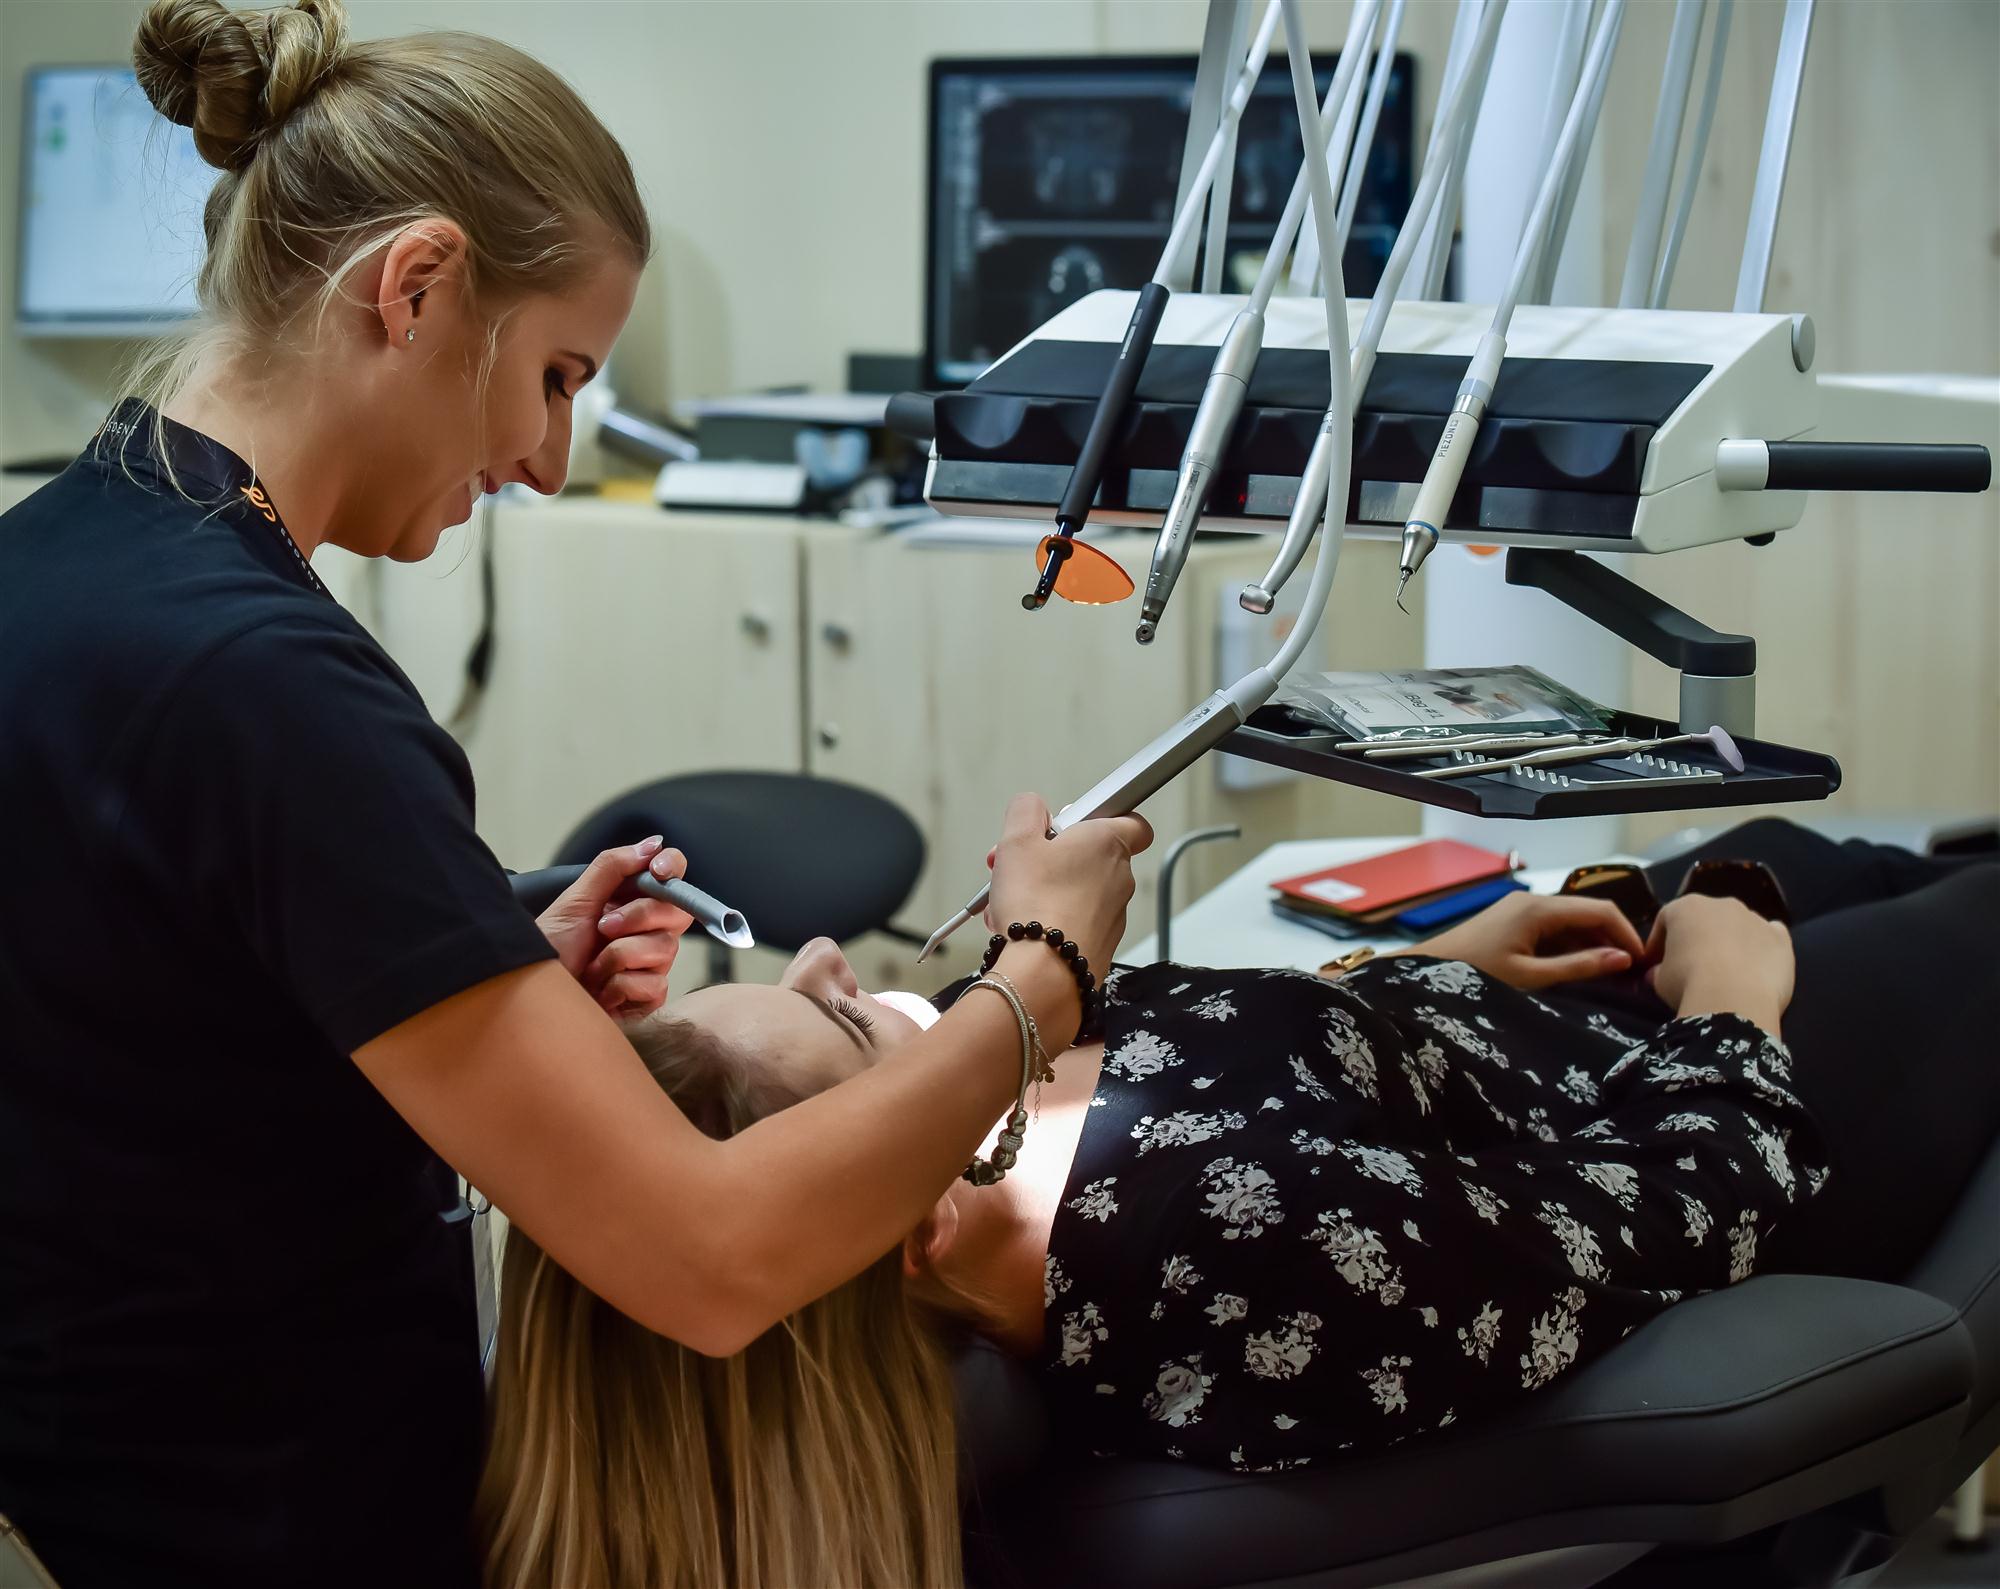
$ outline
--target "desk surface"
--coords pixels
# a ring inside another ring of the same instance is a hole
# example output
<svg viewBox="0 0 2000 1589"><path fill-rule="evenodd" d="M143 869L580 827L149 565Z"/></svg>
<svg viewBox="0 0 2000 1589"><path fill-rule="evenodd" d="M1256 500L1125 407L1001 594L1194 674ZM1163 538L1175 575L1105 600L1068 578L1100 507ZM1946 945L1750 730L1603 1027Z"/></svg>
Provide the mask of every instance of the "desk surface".
<svg viewBox="0 0 2000 1589"><path fill-rule="evenodd" d="M1173 958L1180 963L1216 967L1287 967L1311 970L1350 950L1369 945L1381 949L1406 946L1410 940L1401 935L1339 939L1281 919L1269 910L1270 884L1277 879L1348 863L1418 842L1410 835L1392 837L1297 840L1271 846L1173 919L1170 946ZM1524 870L1519 876L1532 890L1554 892L1566 874L1565 868ZM1157 958L1156 935L1143 939L1124 960L1145 965Z"/></svg>

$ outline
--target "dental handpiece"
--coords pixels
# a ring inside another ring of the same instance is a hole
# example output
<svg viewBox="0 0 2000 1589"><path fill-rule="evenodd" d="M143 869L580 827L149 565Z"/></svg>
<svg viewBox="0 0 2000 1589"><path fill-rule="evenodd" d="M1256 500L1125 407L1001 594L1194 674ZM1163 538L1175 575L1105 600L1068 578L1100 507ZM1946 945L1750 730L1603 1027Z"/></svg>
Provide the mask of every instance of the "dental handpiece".
<svg viewBox="0 0 2000 1589"><path fill-rule="evenodd" d="M1207 379L1181 460L1175 487L1154 551L1136 636L1140 644L1150 644L1182 570L1208 496L1243 407L1248 383L1261 351L1265 316L1257 309L1245 309L1233 321Z"/></svg>
<svg viewBox="0 0 2000 1589"><path fill-rule="evenodd" d="M754 948L755 939L744 915L682 879L660 880L648 870L629 880L642 893L687 911L715 938L734 948ZM512 875L510 881L516 896L524 905L538 913L584 874L585 865L566 865Z"/></svg>
<svg viewBox="0 0 2000 1589"><path fill-rule="evenodd" d="M1505 357L1510 321L1530 276L1538 269L1549 241L1551 222L1572 166L1588 157L1585 123L1594 124L1590 108L1608 73L1622 22L1625 0L1605 0L1578 85L1573 95L1553 154L1524 227L1504 294L1472 358L1404 526L1399 561L1398 606L1407 585L1435 547L1463 475Z"/></svg>

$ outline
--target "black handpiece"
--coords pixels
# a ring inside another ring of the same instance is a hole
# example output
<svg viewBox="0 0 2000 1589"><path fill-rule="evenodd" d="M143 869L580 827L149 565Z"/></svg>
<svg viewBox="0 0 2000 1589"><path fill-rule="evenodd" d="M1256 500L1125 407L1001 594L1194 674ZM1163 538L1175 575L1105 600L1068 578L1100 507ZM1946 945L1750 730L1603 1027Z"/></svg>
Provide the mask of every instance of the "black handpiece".
<svg viewBox="0 0 2000 1589"><path fill-rule="evenodd" d="M1116 358L1055 515L1058 534L1066 539L1077 534L1086 522L1098 488L1104 464L1144 367L1171 292L1159 282L1148 282L1140 291ZM1045 604L1067 548L1053 546L1034 593L1022 601L1031 610Z"/></svg>

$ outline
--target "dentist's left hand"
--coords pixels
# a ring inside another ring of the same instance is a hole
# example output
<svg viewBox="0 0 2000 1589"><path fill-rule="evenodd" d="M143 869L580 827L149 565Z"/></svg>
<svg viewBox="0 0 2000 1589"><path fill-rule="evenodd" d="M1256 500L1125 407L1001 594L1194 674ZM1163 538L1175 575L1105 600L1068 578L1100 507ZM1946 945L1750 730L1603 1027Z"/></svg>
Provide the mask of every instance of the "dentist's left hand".
<svg viewBox="0 0 2000 1589"><path fill-rule="evenodd" d="M580 878L538 917L538 925L555 949L561 963L608 1013L621 1019L646 1015L666 1000L669 974L682 936L694 923L687 911L637 892L631 880L647 870L662 881L684 876L687 858L655 836L637 844L601 851Z"/></svg>

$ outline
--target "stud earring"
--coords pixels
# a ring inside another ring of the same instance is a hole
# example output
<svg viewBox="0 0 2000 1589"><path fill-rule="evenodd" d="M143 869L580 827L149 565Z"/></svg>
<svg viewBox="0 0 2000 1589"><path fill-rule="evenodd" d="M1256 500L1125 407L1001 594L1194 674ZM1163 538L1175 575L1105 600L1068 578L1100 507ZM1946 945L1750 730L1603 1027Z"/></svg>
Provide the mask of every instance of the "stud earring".
<svg viewBox="0 0 2000 1589"><path fill-rule="evenodd" d="M406 343L413 343L416 339L416 333L414 327L406 328L405 337Z"/></svg>

